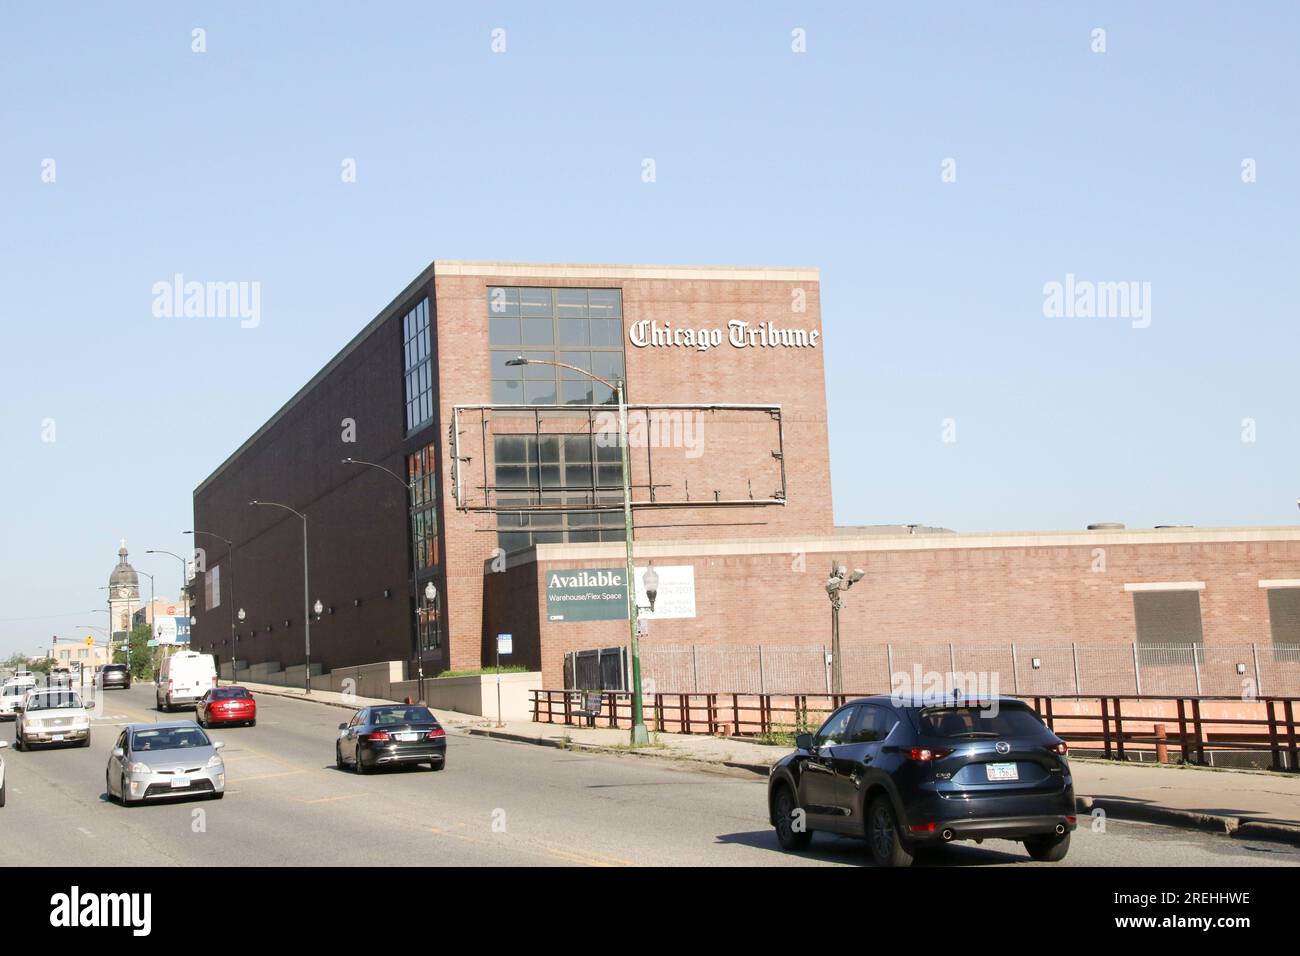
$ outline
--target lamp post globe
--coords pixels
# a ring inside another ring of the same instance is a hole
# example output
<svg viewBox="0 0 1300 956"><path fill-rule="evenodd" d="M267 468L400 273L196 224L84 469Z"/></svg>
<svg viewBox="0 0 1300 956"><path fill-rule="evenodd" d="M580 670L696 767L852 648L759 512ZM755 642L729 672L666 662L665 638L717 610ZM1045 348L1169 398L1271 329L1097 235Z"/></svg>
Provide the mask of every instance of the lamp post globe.
<svg viewBox="0 0 1300 956"><path fill-rule="evenodd" d="M242 623L246 618L246 613L244 609L240 608L237 614L238 620Z"/></svg>
<svg viewBox="0 0 1300 956"><path fill-rule="evenodd" d="M649 609L653 613L658 592L659 582L659 576L651 563L648 567L642 579L649 605Z"/></svg>
<svg viewBox="0 0 1300 956"><path fill-rule="evenodd" d="M424 595L427 601L431 603L435 601L437 597L437 590L433 582L428 582L424 591Z"/></svg>

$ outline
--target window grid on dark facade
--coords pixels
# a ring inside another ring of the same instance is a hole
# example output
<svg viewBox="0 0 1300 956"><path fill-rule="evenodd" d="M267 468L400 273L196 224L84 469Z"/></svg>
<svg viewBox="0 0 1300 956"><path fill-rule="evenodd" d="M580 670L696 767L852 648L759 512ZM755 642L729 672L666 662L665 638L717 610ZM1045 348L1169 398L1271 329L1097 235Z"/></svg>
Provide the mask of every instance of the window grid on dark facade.
<svg viewBox="0 0 1300 956"><path fill-rule="evenodd" d="M406 429L408 434L429 423L433 416L432 390L433 382L430 323L427 298L422 300L403 317Z"/></svg>
<svg viewBox="0 0 1300 956"><path fill-rule="evenodd" d="M420 451L407 457L407 472L410 491L410 526L416 573L441 565L437 518L437 447L431 444Z"/></svg>

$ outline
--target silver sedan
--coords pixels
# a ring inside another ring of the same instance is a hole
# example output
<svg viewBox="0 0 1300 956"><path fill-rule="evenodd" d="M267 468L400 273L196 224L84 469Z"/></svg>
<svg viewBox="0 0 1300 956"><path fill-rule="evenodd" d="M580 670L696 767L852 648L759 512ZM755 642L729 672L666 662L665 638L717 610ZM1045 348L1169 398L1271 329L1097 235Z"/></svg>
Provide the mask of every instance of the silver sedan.
<svg viewBox="0 0 1300 956"><path fill-rule="evenodd" d="M125 807L151 800L198 795L221 800L225 787L225 765L220 753L224 743L213 740L192 720L131 724L122 731L110 754L105 783L107 796L120 800Z"/></svg>

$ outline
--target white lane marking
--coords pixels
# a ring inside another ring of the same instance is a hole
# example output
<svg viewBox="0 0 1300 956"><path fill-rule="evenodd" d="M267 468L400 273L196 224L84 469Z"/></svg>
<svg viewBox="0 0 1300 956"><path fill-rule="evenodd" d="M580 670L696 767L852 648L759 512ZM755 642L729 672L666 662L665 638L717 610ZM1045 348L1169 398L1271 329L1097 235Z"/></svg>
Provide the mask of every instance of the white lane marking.
<svg viewBox="0 0 1300 956"><path fill-rule="evenodd" d="M77 827L77 831L90 838L94 838L93 834L88 830L82 827Z"/></svg>

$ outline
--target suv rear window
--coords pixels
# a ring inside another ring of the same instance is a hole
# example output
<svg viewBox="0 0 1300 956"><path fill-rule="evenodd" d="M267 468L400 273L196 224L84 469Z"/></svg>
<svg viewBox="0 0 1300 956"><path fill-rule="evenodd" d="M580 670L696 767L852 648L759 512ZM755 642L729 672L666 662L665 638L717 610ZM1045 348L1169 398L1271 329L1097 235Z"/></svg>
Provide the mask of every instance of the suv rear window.
<svg viewBox="0 0 1300 956"><path fill-rule="evenodd" d="M1031 710L1021 705L1010 705L1003 703L995 709L979 706L930 707L922 710L920 716L920 734L927 737L954 738L1008 737L1013 736L1036 736L1044 734L1045 726Z"/></svg>
<svg viewBox="0 0 1300 956"><path fill-rule="evenodd" d="M127 668L125 664L110 664L105 666L101 669L105 672L125 672Z"/></svg>

